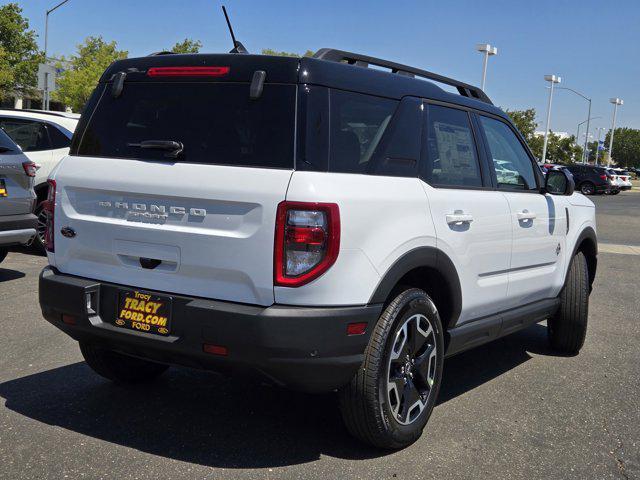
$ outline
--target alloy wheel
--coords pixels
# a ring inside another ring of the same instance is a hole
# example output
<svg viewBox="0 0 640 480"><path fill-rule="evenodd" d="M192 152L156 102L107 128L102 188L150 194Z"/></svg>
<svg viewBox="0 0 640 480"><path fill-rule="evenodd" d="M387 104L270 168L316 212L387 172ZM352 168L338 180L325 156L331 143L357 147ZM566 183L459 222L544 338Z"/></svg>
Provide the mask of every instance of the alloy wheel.
<svg viewBox="0 0 640 480"><path fill-rule="evenodd" d="M44 208L41 207L43 206L39 204L37 214L37 225L36 230L37 242L40 246L44 248L45 242L45 235L47 220L47 216L48 214Z"/></svg>
<svg viewBox="0 0 640 480"><path fill-rule="evenodd" d="M436 334L428 318L422 314L416 314L409 317L398 330L393 340L389 357L387 369L387 399L394 418L399 424L406 425L413 423L420 415L427 404L435 382L437 357Z"/></svg>
<svg viewBox="0 0 640 480"><path fill-rule="evenodd" d="M593 194L594 190L593 186L590 184L583 184L581 188L581 192L585 195L589 195Z"/></svg>

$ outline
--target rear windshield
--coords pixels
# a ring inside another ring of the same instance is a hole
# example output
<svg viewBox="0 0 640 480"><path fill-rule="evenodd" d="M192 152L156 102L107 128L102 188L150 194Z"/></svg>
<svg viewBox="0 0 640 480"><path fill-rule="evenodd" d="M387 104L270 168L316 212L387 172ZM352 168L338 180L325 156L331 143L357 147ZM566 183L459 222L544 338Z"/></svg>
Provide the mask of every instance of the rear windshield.
<svg viewBox="0 0 640 480"><path fill-rule="evenodd" d="M132 159L140 159L273 168L294 168L295 107L296 85L266 84L260 98L253 100L249 97L249 84L169 82L137 83L126 83L120 97L112 98L110 84L106 85L105 90L82 135L72 153L77 155ZM180 142L184 149L173 159L170 150L158 148L140 148L148 141Z"/></svg>
<svg viewBox="0 0 640 480"><path fill-rule="evenodd" d="M19 152L20 150L19 148L5 132L0 127L0 153Z"/></svg>

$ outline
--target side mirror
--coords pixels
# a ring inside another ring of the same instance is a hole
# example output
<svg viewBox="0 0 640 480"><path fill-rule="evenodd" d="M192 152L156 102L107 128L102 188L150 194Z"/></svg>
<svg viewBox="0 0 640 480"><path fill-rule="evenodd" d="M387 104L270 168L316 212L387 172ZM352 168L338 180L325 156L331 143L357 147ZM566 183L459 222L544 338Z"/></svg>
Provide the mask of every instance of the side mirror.
<svg viewBox="0 0 640 480"><path fill-rule="evenodd" d="M545 192L554 195L564 195L568 196L572 195L575 189L575 183L572 175L568 170L563 169L549 170L545 177Z"/></svg>

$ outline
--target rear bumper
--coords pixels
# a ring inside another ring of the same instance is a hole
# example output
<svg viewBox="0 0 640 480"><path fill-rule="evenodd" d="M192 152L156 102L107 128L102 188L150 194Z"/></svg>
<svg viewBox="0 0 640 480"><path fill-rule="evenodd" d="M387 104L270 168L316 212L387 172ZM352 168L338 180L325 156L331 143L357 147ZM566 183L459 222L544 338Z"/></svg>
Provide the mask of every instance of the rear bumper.
<svg viewBox="0 0 640 480"><path fill-rule="evenodd" d="M20 215L0 216L0 246L6 246L27 243L36 233L37 217L33 214L24 214Z"/></svg>
<svg viewBox="0 0 640 480"><path fill-rule="evenodd" d="M165 363L225 372L252 373L286 387L311 392L328 392L348 383L359 367L372 329L382 309L382 305L347 307L295 307L274 305L269 307L255 306L168 294L173 298L171 334L166 337L120 328L111 323L116 313L118 292L128 287L62 274L52 267L46 267L40 275L39 290L40 305L45 319L78 341L89 342L127 354ZM347 336L347 324L356 322L368 322L366 334ZM225 346L228 350L226 357L203 353L204 343ZM62 321L62 314L73 316L74 325ZM92 298L93 313L88 310L87 296Z"/></svg>

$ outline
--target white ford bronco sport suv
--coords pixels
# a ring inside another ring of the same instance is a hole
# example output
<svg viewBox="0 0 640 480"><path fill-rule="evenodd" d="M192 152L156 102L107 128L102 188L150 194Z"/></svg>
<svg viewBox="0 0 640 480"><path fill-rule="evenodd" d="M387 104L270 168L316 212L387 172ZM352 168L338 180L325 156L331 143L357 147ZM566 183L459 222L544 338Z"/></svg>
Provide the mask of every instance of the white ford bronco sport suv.
<svg viewBox="0 0 640 480"><path fill-rule="evenodd" d="M117 61L106 70L86 107L73 138L71 150L50 175L46 240L50 265L41 273L39 295L44 318L78 341L86 362L99 374L121 383L148 381L175 364L221 371L252 372L281 386L313 392L337 391L346 426L355 436L378 447L401 448L418 439L437 400L444 358L547 319L550 344L562 353L577 354L585 339L589 294L596 270L595 205L575 190L570 172L551 171L543 178L528 147L507 116L477 88L440 75L358 54L323 48L314 58L290 58L241 54L158 55ZM448 93L434 82L449 85L456 93Z"/></svg>

